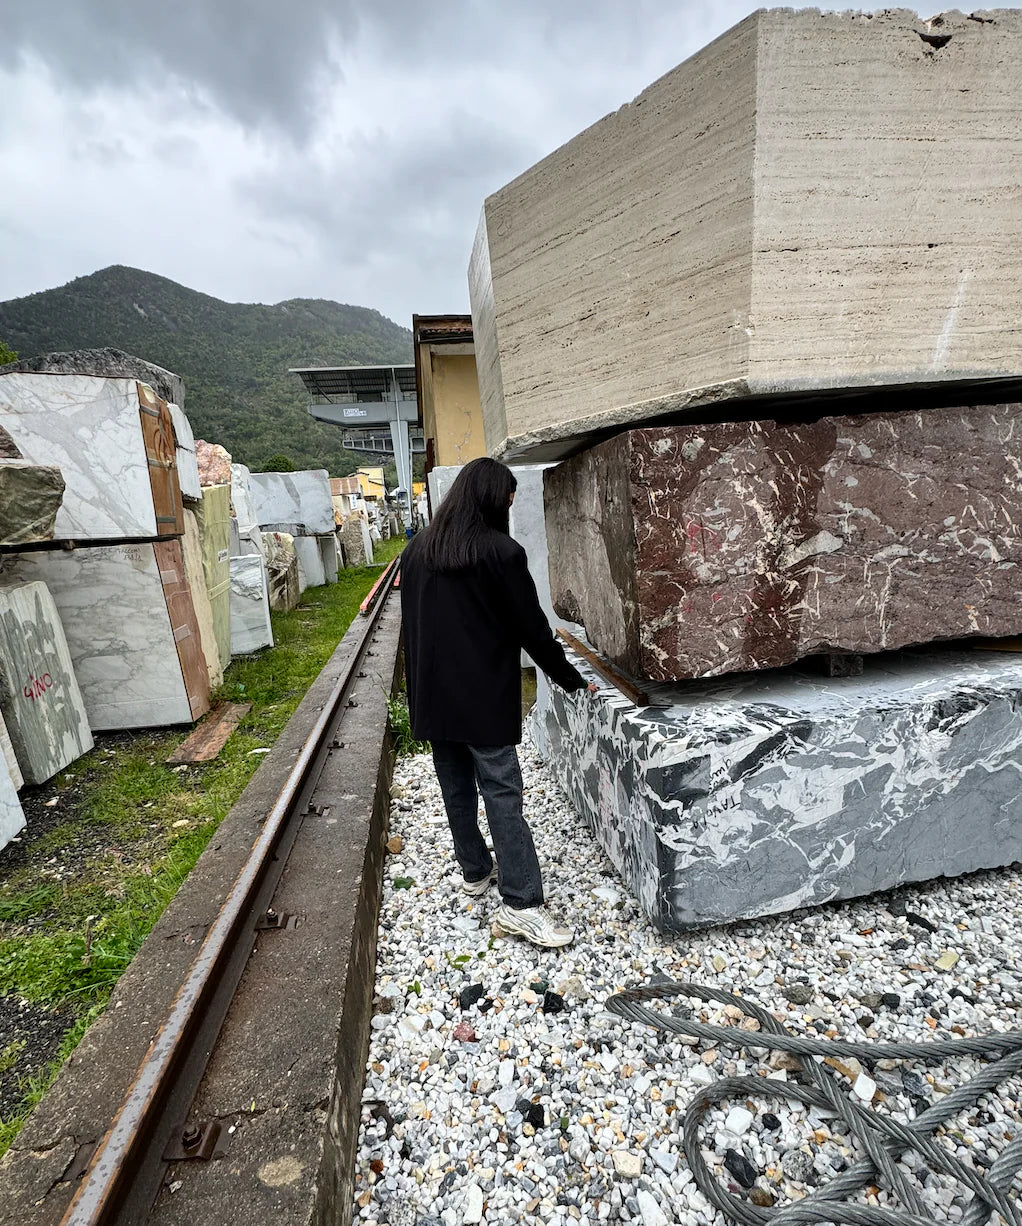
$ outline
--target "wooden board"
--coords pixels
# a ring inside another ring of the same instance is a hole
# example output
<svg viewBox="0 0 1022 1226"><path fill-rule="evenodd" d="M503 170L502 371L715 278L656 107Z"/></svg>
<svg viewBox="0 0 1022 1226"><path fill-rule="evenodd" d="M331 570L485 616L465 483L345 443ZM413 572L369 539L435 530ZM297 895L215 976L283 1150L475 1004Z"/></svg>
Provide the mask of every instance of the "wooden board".
<svg viewBox="0 0 1022 1226"><path fill-rule="evenodd" d="M252 703L220 703L212 709L195 730L183 741L166 761L171 765L209 761L218 754L241 719L251 709Z"/></svg>
<svg viewBox="0 0 1022 1226"><path fill-rule="evenodd" d="M177 467L177 451L172 416L167 403L155 395L145 383L137 383L142 431L148 463L158 534L162 536L178 536L184 532L183 502Z"/></svg>
<svg viewBox="0 0 1022 1226"><path fill-rule="evenodd" d="M154 542L153 547L170 618L171 626L184 681L192 719L197 719L209 710L209 676L206 661L202 650L198 623L185 573L182 547L179 539Z"/></svg>

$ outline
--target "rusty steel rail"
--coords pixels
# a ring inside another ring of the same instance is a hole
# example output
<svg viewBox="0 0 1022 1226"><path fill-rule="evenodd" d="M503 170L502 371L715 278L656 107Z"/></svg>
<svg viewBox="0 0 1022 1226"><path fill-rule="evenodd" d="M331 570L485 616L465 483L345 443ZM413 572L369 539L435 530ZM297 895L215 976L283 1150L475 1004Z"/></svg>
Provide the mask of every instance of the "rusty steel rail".
<svg viewBox="0 0 1022 1226"><path fill-rule="evenodd" d="M362 630L345 670L336 683L281 790L246 861L203 942L110 1127L96 1149L82 1181L61 1222L61 1226L124 1226L146 1220L164 1179L167 1147L184 1123L257 937L257 919L267 912L316 787L335 732L392 589L396 558L373 587L365 620L351 623ZM200 1143L186 1134L185 1145Z"/></svg>
<svg viewBox="0 0 1022 1226"><path fill-rule="evenodd" d="M377 601L381 590L390 591L392 586L397 586L394 579L400 565L400 555L397 556L390 563L373 585L366 597L360 604L360 614L367 617Z"/></svg>

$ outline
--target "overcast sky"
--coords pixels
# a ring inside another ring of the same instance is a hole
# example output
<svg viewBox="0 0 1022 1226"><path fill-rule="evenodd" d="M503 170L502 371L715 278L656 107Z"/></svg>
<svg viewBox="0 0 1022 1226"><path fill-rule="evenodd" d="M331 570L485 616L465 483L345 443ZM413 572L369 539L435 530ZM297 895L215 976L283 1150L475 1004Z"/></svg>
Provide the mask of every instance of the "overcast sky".
<svg viewBox="0 0 1022 1226"><path fill-rule="evenodd" d="M0 6L0 301L45 289L114 263L137 266L230 301L274 302L293 297L320 297L373 307L408 327L412 314L469 310L465 271L483 199L581 130L630 100L646 86L752 11L750 3L652 0L454 0L432 5L392 0L186 0L164 5L138 0L36 0Z"/></svg>

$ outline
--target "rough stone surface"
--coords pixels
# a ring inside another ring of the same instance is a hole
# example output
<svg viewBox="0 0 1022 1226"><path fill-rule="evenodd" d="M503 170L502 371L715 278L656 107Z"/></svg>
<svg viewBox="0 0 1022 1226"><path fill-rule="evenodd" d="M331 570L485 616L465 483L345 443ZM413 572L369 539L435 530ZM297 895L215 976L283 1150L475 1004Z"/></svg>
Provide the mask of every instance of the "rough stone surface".
<svg viewBox="0 0 1022 1226"><path fill-rule="evenodd" d="M757 12L486 200L468 274L487 451L544 460L564 455L586 433L746 396L1011 375L1022 369L1022 216L1015 191L1022 172L1022 130L1003 101L1020 90L1022 15L997 9L976 20L954 11L926 21L903 9L870 14L780 10Z"/></svg>
<svg viewBox="0 0 1022 1226"><path fill-rule="evenodd" d="M185 401L184 381L177 375L143 359L114 348L101 348L54 352L20 360L0 367L0 373L20 372L92 375L119 378L132 378L149 384L160 398L183 409Z"/></svg>
<svg viewBox="0 0 1022 1226"><path fill-rule="evenodd" d="M597 697L567 695L541 678L531 723L534 736L580 814L654 924L663 931L681 931L866 894L904 884L1022 860L1022 831L1013 816L1020 799L1017 751L1022 732L1022 658L1011 652L944 652L867 657L864 676L838 679L771 673L653 688L664 709L637 709L615 691L605 690ZM584 675L596 676L575 658Z"/></svg>
<svg viewBox="0 0 1022 1226"><path fill-rule="evenodd" d="M300 595L299 578L299 564L293 537L285 533L263 533L263 540L267 571L269 608L276 611L288 611L297 607Z"/></svg>
<svg viewBox="0 0 1022 1226"><path fill-rule="evenodd" d="M200 439L193 442L201 486L205 486L231 483L231 455L220 445Z"/></svg>
<svg viewBox="0 0 1022 1226"><path fill-rule="evenodd" d="M352 515L342 525L338 534L341 545L343 549L346 567L363 567L372 563L373 555L371 548L367 554L366 546L367 528L364 521L358 515Z"/></svg>
<svg viewBox="0 0 1022 1226"><path fill-rule="evenodd" d="M0 464L0 546L15 546L52 540L54 536L56 516L62 501L65 483L59 467L48 465L39 465L16 459L1 459Z"/></svg>
<svg viewBox="0 0 1022 1226"><path fill-rule="evenodd" d="M620 435L546 472L546 500L554 609L584 626L599 650L634 674L662 681L781 666L805 656L833 651L867 653L942 639L1022 633L1022 404L822 418L812 423L736 422L702 426L649 427Z"/></svg>

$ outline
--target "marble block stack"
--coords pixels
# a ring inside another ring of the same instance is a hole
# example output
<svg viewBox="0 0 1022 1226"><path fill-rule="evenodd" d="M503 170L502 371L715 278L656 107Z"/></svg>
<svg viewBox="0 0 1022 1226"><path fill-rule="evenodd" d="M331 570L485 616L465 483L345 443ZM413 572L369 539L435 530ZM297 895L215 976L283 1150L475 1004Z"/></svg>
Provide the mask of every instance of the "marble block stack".
<svg viewBox="0 0 1022 1226"><path fill-rule="evenodd" d="M270 584L266 561L266 545L254 511L250 485L251 474L245 465L231 464L228 456L227 475L230 488L231 513L229 550L230 588L230 647L232 656L248 654L274 644L270 616Z"/></svg>
<svg viewBox="0 0 1022 1226"><path fill-rule="evenodd" d="M248 477L253 511L257 523L264 532L286 533L291 536L298 561L300 591L337 580L337 542L334 534L335 522L329 475L325 470L304 470L290 473L253 473Z"/></svg>
<svg viewBox="0 0 1022 1226"><path fill-rule="evenodd" d="M656 700L645 710L613 696L590 702L541 686L534 724L539 743L558 760L571 796L656 924L677 931L1022 859L1022 826L1005 819L1016 803L1015 763L1022 740L1022 655L971 651L967 642L1022 635L1022 212L1017 208L1022 132L1002 107L1021 85L1022 15L1012 9L923 20L902 9L871 14L761 10L485 201L468 277L487 450L512 462L563 461L544 475L550 583L554 610L583 627L593 647ZM850 656L861 676L824 676Z"/></svg>
<svg viewBox="0 0 1022 1226"><path fill-rule="evenodd" d="M184 391L175 375L115 351L88 351L48 356L7 368L0 376L0 426L29 463L58 467L65 486L49 539L3 553L3 582L45 585L58 610L87 717L86 730L96 731L192 722L209 708L210 675L200 623L209 623L209 602L201 574L190 581L183 542L189 528L182 484L192 497L201 497L190 430L178 406Z"/></svg>

